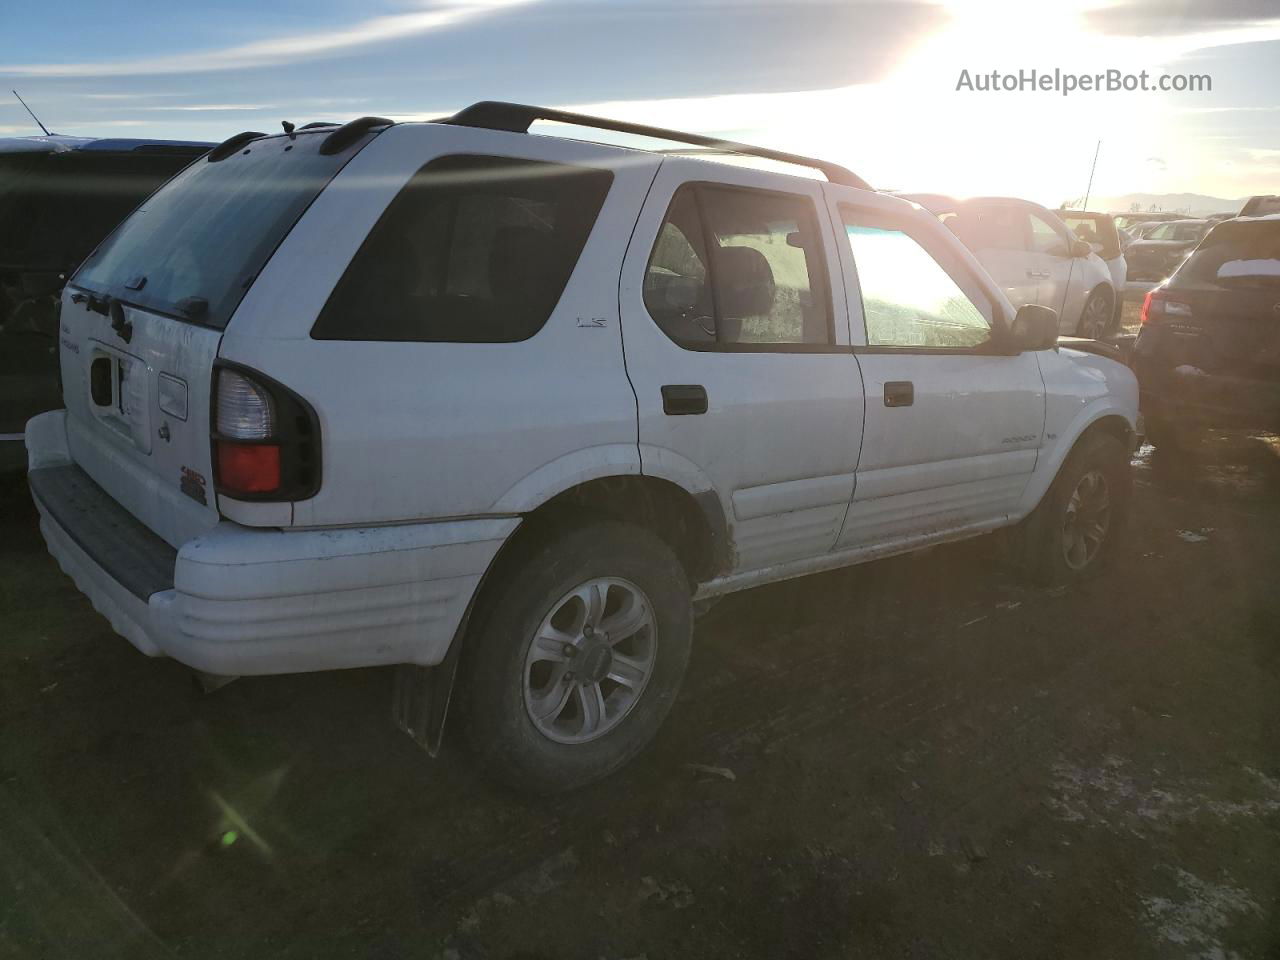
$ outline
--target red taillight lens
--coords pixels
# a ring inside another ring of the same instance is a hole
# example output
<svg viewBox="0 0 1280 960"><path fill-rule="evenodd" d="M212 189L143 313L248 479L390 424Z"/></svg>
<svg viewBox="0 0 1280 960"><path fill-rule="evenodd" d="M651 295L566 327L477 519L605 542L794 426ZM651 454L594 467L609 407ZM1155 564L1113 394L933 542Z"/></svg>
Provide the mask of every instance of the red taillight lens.
<svg viewBox="0 0 1280 960"><path fill-rule="evenodd" d="M217 493L233 498L263 501L298 501L314 496L320 485L320 443L319 424L314 409L295 392L259 372L220 360L216 366L211 419L213 465Z"/></svg>
<svg viewBox="0 0 1280 960"><path fill-rule="evenodd" d="M1185 301L1173 297L1165 290L1157 288L1146 293L1140 315L1140 324L1145 325L1156 320L1168 318L1190 319L1192 315L1191 305Z"/></svg>
<svg viewBox="0 0 1280 960"><path fill-rule="evenodd" d="M277 444L247 444L221 439L215 442L215 462L216 480L219 491L234 496L238 494L262 494L274 492L281 487L281 450Z"/></svg>
<svg viewBox="0 0 1280 960"><path fill-rule="evenodd" d="M1146 293L1140 312L1140 325L1146 325L1150 319L1151 307L1155 291L1153 290Z"/></svg>

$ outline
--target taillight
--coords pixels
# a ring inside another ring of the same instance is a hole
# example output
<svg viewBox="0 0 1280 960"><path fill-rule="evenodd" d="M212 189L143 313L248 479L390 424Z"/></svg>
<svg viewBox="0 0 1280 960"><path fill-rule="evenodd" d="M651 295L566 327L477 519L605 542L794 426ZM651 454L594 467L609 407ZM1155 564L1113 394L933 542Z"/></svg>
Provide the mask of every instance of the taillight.
<svg viewBox="0 0 1280 960"><path fill-rule="evenodd" d="M1153 321L1168 318L1190 319L1192 313L1190 304L1171 295L1165 289L1157 288L1150 291L1146 294L1141 310L1140 319L1141 326Z"/></svg>
<svg viewBox="0 0 1280 960"><path fill-rule="evenodd" d="M314 496L320 484L320 447L318 421L310 405L282 385L255 371L221 362L215 368L212 426L212 442L215 483L218 493L240 500L294 501Z"/></svg>

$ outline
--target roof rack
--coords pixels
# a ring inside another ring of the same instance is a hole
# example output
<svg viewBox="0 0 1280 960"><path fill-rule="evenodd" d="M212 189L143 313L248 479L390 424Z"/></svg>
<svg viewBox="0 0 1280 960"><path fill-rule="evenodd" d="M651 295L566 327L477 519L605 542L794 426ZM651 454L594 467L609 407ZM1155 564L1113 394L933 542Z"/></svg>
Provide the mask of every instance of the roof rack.
<svg viewBox="0 0 1280 960"><path fill-rule="evenodd" d="M544 120L685 143L724 153L752 156L814 169L823 173L830 182L867 190L873 189L861 177L841 165L818 159L751 145L669 129L602 118L549 108L496 101L483 101L474 104L439 122L457 125L521 133L527 133L533 121Z"/></svg>

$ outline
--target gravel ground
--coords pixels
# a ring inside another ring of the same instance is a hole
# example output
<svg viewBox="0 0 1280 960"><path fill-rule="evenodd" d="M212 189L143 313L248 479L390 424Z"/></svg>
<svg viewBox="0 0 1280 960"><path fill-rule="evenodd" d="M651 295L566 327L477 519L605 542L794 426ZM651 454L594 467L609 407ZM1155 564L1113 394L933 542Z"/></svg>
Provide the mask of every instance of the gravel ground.
<svg viewBox="0 0 1280 960"><path fill-rule="evenodd" d="M1002 564L990 538L732 596L700 622L685 692L653 748L615 778L568 797L538 802L500 791L478 777L455 741L433 762L390 726L390 673L378 670L240 681L211 695L197 693L183 667L141 657L94 613L44 552L25 489L11 485L0 504L0 957L219 957L520 958L915 957L1280 958L1280 589L1280 446L1272 439L1211 436L1185 461L1140 453L1131 536L1109 576L1068 590L1027 589Z"/></svg>

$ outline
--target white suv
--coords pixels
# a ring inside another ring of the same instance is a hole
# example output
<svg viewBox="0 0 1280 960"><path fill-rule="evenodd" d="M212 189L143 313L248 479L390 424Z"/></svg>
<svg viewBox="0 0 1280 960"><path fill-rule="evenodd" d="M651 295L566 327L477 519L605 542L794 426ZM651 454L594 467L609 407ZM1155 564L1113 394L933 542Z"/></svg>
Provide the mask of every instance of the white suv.
<svg viewBox="0 0 1280 960"><path fill-rule="evenodd" d="M960 200L938 195L902 195L921 204L939 216L977 258L1015 307L1036 303L1058 311L1061 334L1097 338L1113 332L1124 281L1122 273L1118 286L1110 266L1097 255L1090 243L1073 235L1059 215L1037 204L1016 198L984 197Z"/></svg>
<svg viewBox="0 0 1280 960"><path fill-rule="evenodd" d="M486 103L439 123L394 124L374 118L274 135L243 134L220 145L145 202L79 269L64 292L59 326L66 409L34 418L26 428L31 485L51 553L116 629L145 654L169 656L217 678L398 663L396 717L428 749L437 747L454 682L465 729L485 766L506 780L544 793L580 785L615 770L649 741L675 698L690 651L694 605L721 594L1014 526L1026 568L1051 579L1092 572L1110 552L1128 500L1128 450L1137 422L1137 384L1127 368L1103 356L1057 347L1053 312L1032 305L1016 313L969 252L932 216L828 163L693 136L508 104ZM818 167L831 181L526 133L536 118L647 134Z"/></svg>

